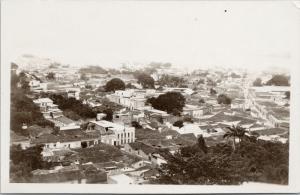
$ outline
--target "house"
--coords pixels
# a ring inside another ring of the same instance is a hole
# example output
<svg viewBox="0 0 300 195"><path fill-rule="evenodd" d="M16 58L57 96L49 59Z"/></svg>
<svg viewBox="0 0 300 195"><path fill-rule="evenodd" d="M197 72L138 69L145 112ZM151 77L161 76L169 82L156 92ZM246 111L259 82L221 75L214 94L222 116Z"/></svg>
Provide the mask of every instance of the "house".
<svg viewBox="0 0 300 195"><path fill-rule="evenodd" d="M38 91L36 92L45 91L47 90L47 83L43 82L40 82L42 81L35 79L33 79L29 81L30 90L33 91Z"/></svg>
<svg viewBox="0 0 300 195"><path fill-rule="evenodd" d="M78 88L68 88L66 89L67 95L67 97L70 98L75 98L77 100L81 99L80 98L79 93L80 95L80 89Z"/></svg>
<svg viewBox="0 0 300 195"><path fill-rule="evenodd" d="M129 165L135 169L139 169L139 168L151 165L151 162L144 160L139 160L139 161L132 163L133 164Z"/></svg>
<svg viewBox="0 0 300 195"><path fill-rule="evenodd" d="M95 132L84 132L80 130L71 130L69 131L63 131L56 135L52 134L48 134L42 135L36 138L31 140L31 145L38 145L43 144L45 148L54 149L58 149L79 148L84 148L92 146L101 142L101 136L99 133Z"/></svg>
<svg viewBox="0 0 300 195"><path fill-rule="evenodd" d="M151 160L151 154L155 152L156 151L155 148L152 147L141 142L136 142L132 143L129 143L124 145L124 149L127 153L143 158L141 159L149 160L147 161Z"/></svg>
<svg viewBox="0 0 300 195"><path fill-rule="evenodd" d="M127 143L131 143L135 141L135 128L111 122L105 120L101 120L99 121L90 121L88 126L88 130L93 130L98 131L102 134L106 134L107 132L111 132L110 137L110 139L105 143L112 145L122 145Z"/></svg>
<svg viewBox="0 0 300 195"><path fill-rule="evenodd" d="M245 100L240 98L236 98L232 100L231 104L231 108L234 109L244 109Z"/></svg>
<svg viewBox="0 0 300 195"><path fill-rule="evenodd" d="M213 109L212 105L207 104L200 106L186 104L184 108L183 109L183 115L188 115L194 118L198 118L198 119L202 117L203 115L208 114L212 112L212 107Z"/></svg>
<svg viewBox="0 0 300 195"><path fill-rule="evenodd" d="M127 110L128 111L123 111L115 112L113 115L113 121L119 123L131 124L131 122L133 118L133 116L131 112Z"/></svg>
<svg viewBox="0 0 300 195"><path fill-rule="evenodd" d="M110 101L121 105L125 107L131 109L129 110L134 110L138 108L143 107L145 106L146 98L145 99L146 91L143 91L141 94L140 91L129 89L131 90L118 90L113 94L107 95L107 97Z"/></svg>
<svg viewBox="0 0 300 195"><path fill-rule="evenodd" d="M47 119L59 117L63 115L61 110L59 108L58 110L58 105L55 104L54 105L52 100L48 98L40 98L32 101L40 108L40 110L46 120Z"/></svg>
<svg viewBox="0 0 300 195"><path fill-rule="evenodd" d="M166 122L170 120L171 115L164 111L159 110L152 108L148 108L150 109L145 109L144 112L145 119L150 119L148 120L155 119L157 119L155 120Z"/></svg>
<svg viewBox="0 0 300 195"><path fill-rule="evenodd" d="M167 162L161 155L157 153L153 153L152 155L151 153L151 161L154 165L161 166L163 164L167 164Z"/></svg>
<svg viewBox="0 0 300 195"><path fill-rule="evenodd" d="M121 174L117 175L112 175L108 176L107 183L110 184L127 184L125 185L131 184L135 184L135 183L134 179L124 174Z"/></svg>
<svg viewBox="0 0 300 195"><path fill-rule="evenodd" d="M198 124L194 123L184 123L184 126L180 128L178 127L174 127L173 125L172 130L178 131L177 132L180 134L184 134L193 133L197 138L199 134L200 135L204 133L203 131Z"/></svg>
<svg viewBox="0 0 300 195"><path fill-rule="evenodd" d="M172 88L168 87L167 89L166 87L164 91L167 92L179 92L183 94L185 96L189 96L193 94L194 92L192 89L188 88Z"/></svg>
<svg viewBox="0 0 300 195"><path fill-rule="evenodd" d="M76 165L69 165L71 166L59 167L54 168L56 169L47 170L43 170L39 169L32 171L32 176L30 179L30 183L57 183L76 184L80 184L84 183L88 184L97 183L101 183L103 184L107 183L107 176L105 172L101 170L96 170L94 167L90 166L88 167L84 166L80 167Z"/></svg>
<svg viewBox="0 0 300 195"><path fill-rule="evenodd" d="M64 116L58 116L60 117L52 118L47 119L52 122L53 124L54 122L55 128L56 126L59 130L63 131L64 130L69 130L80 129L80 125L79 125L74 121Z"/></svg>

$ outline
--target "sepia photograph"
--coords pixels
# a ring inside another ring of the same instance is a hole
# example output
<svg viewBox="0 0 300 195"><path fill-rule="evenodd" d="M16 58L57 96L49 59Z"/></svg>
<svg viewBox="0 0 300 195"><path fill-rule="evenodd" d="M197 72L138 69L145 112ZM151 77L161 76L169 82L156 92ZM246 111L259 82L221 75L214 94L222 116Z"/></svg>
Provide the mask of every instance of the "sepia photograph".
<svg viewBox="0 0 300 195"><path fill-rule="evenodd" d="M299 87L300 39L300 1L149 1L43 0L12 1L1 0L1 192L78 192L117 193L140 192L144 193L263 192L297 192L299 178L299 124L299 91Z"/></svg>

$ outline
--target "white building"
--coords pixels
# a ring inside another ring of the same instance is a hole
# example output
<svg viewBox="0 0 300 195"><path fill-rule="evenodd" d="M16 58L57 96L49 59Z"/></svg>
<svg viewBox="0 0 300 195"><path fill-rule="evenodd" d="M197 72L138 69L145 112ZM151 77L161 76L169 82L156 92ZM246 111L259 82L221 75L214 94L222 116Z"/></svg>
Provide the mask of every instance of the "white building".
<svg viewBox="0 0 300 195"><path fill-rule="evenodd" d="M105 143L112 145L122 145L127 143L131 143L135 141L135 128L133 127L129 127L124 125L113 123L105 120L102 120L98 121L90 121L89 128L93 128L87 130L96 130L100 131L101 134L105 134L109 132L113 132L111 133L108 139L105 139L105 136L102 136Z"/></svg>
<svg viewBox="0 0 300 195"><path fill-rule="evenodd" d="M79 93L80 95L80 89L78 88L68 88L66 89L67 95L67 97L70 98L75 98L77 100L81 99L80 98Z"/></svg>
<svg viewBox="0 0 300 195"><path fill-rule="evenodd" d="M48 98L40 98L32 101L40 108L40 110L46 119L55 118L62 116L62 112L59 108L58 110L58 105L54 104L52 100Z"/></svg>

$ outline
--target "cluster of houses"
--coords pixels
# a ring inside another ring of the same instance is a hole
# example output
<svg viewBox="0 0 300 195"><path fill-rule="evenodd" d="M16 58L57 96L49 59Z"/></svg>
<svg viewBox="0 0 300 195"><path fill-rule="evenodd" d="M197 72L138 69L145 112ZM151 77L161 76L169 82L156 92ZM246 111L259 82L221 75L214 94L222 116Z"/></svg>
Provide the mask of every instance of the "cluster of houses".
<svg viewBox="0 0 300 195"><path fill-rule="evenodd" d="M24 149L36 145L44 145L42 155L45 161L56 163L55 169L47 170L34 170L32 182L55 182L59 181L65 183L104 183L133 184L146 183L157 176L158 172L157 168L166 162L166 149L173 155L181 146L192 145L197 142L197 138L201 135L205 138L208 146L227 141L222 138L228 126L237 125L243 127L250 132L257 132L260 139L284 142L288 141L289 121L289 101L285 95L290 87L250 87L247 82L247 78L235 74L231 72L227 73L222 72L222 77L217 71L210 73L201 71L187 76L186 87L177 88L165 87L158 89L142 89L138 86L134 89L118 90L112 93L106 93L99 95L95 88L105 84L109 78L106 74L85 75L89 80L81 81L78 71L70 76L66 77L68 67L51 70L57 75L56 82L44 81L37 76L40 72L33 72L27 73L31 90L37 93L42 91L55 92L65 92L68 98L74 98L93 108L101 105L101 101L105 98L114 103L120 105L125 108L114 112L111 121L104 120L105 113L98 113L96 118L92 119L75 121L65 116L62 110L48 98L40 98L32 100L39 108L44 118L53 124L54 128L37 126L37 125L24 128L29 133L28 137L11 133L11 144L20 145ZM175 116L164 111L158 110L147 104L147 99L172 91L179 92L187 99L180 116ZM224 93L233 98L230 105L218 104L216 95L211 93L212 88L219 94ZM119 77L127 83L136 84L136 79L130 74L120 74ZM81 93L87 91L94 94L93 98L82 98ZM87 161L83 161L82 152L88 153L92 158ZM107 162L98 162L97 158L100 158L111 155ZM206 75L204 81L200 81L199 75ZM92 87L89 91L85 88L86 84ZM154 73L157 80L161 73ZM109 153L117 149L118 154ZM72 81L77 78L76 82L65 82ZM92 156L96 154L100 156Z"/></svg>

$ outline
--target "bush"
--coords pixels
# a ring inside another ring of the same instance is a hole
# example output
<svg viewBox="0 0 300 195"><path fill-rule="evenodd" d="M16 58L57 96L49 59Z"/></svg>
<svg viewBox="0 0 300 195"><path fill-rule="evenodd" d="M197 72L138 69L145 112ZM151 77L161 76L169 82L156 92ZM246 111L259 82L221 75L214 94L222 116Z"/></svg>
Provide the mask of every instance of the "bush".
<svg viewBox="0 0 300 195"><path fill-rule="evenodd" d="M181 120L177 121L172 125L180 128L182 128L184 126L183 123L183 121Z"/></svg>

